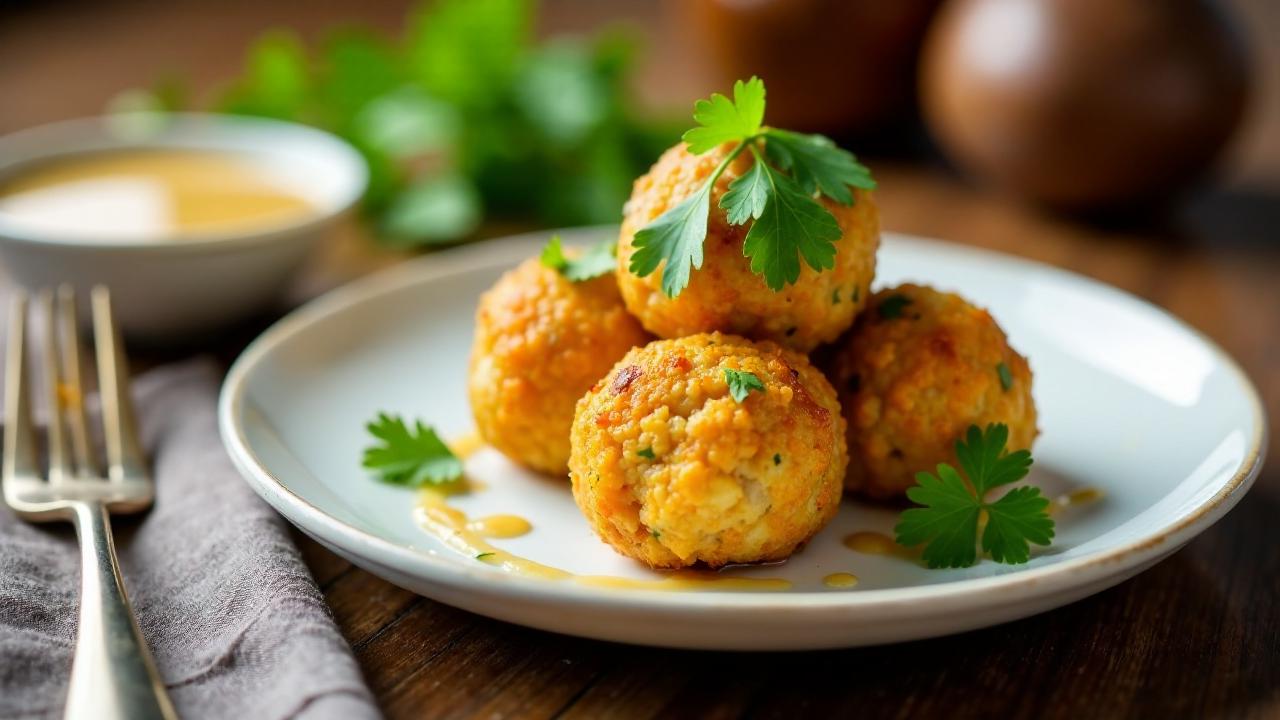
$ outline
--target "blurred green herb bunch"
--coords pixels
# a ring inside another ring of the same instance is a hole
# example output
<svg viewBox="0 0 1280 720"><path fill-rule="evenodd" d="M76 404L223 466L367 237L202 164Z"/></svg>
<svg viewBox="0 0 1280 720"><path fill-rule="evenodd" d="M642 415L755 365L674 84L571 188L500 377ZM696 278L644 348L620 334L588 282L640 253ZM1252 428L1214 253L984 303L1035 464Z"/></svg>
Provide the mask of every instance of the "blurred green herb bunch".
<svg viewBox="0 0 1280 720"><path fill-rule="evenodd" d="M369 30L347 28L334 31L311 53L291 31L270 31L249 48L244 74L221 94L216 111L291 120L327 129L351 142L368 161L371 182L363 206L384 243L402 246L453 243L473 237L482 220L549 226L616 222L633 182L677 136L675 125L640 122L631 104L626 81L635 53L634 42L622 31L607 31L590 38L562 38L535 44L531 30L536 9L533 0L438 0L410 12L402 39L395 40ZM182 89L169 81L149 91L131 91L115 107L178 110L184 105Z"/></svg>

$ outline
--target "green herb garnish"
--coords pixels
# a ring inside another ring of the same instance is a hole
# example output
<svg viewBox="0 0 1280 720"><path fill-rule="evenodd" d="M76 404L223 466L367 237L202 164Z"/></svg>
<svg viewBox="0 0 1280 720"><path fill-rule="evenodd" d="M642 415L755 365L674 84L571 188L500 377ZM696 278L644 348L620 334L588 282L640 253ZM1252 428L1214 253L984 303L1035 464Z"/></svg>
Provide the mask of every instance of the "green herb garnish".
<svg viewBox="0 0 1280 720"><path fill-rule="evenodd" d="M496 555L492 552L485 552L475 555L475 559L479 560L483 560L485 558Z"/></svg>
<svg viewBox="0 0 1280 720"><path fill-rule="evenodd" d="M320 127L343 137L364 157L370 173L362 210L382 241L399 247L451 243L473 238L484 218L500 218L534 226L571 226L615 221L635 179L684 129L679 124L642 117L629 81L639 54L639 37L620 24L582 37L537 38L538 0L421 0L409 11L400 26L389 32L342 23L318 33L319 40L305 42L292 29L269 30L246 49L241 73L228 81L210 109L220 112L271 117ZM151 88L127 91L112 105L118 109L182 110L202 109L170 75Z"/></svg>
<svg viewBox="0 0 1280 720"><path fill-rule="evenodd" d="M637 456L652 460L656 458L656 455L651 447L646 447L636 452Z"/></svg>
<svg viewBox="0 0 1280 720"><path fill-rule="evenodd" d="M780 465L782 461L781 454L773 454L773 461L775 466Z"/></svg>
<svg viewBox="0 0 1280 720"><path fill-rule="evenodd" d="M979 519L985 514L986 521L981 540L981 549L997 562L1015 564L1028 562L1030 542L1047 547L1054 536L1054 523L1047 513L1049 502L1035 486L1015 487L993 503L985 498L993 489L1022 480L1028 473L1033 460L1028 450L1005 452L1009 429L1003 424L992 424L981 430L975 425L967 430L967 441L956 442L956 452L964 473L964 478L949 463L938 464L936 475L925 472L916 474L917 484L907 490L908 499L922 507L904 511L895 529L896 541L903 546L925 545L922 558L930 568L967 567L976 563Z"/></svg>
<svg viewBox="0 0 1280 720"><path fill-rule="evenodd" d="M754 390L764 392L766 387L754 373L726 368L723 370L732 398L739 403L743 402L750 392Z"/></svg>
<svg viewBox="0 0 1280 720"><path fill-rule="evenodd" d="M798 280L801 259L816 271L834 268L835 244L842 234L835 217L815 199L819 195L849 206L855 199L850 187L874 189L875 183L866 167L822 135L806 135L764 126L765 86L759 78L735 82L732 99L717 93L695 103L694 118L698 125L682 136L691 153L702 154L729 142L736 143L699 189L636 233L629 270L639 276L647 276L665 262L661 280L662 291L674 298L688 285L691 269L701 269L712 188L728 166L743 152L750 152L755 162L745 173L733 180L719 202L728 222L737 226L752 222L744 241L743 254L750 259L751 271L764 277L768 287L776 291Z"/></svg>
<svg viewBox="0 0 1280 720"><path fill-rule="evenodd" d="M996 367L996 371L1000 380L1003 390L1008 391L1013 387L1013 379L1010 368L1003 362L999 362Z"/></svg>
<svg viewBox="0 0 1280 720"><path fill-rule="evenodd" d="M912 303L912 299L906 296L897 294L886 297L879 305L878 312L881 319L893 319L901 317L904 308Z"/></svg>
<svg viewBox="0 0 1280 720"><path fill-rule="evenodd" d="M560 237L554 234L543 249L540 255L541 264L560 273L565 278L573 282L581 282L603 276L614 271L616 267L616 240L606 240L583 251L578 257L570 258L564 254Z"/></svg>
<svg viewBox="0 0 1280 720"><path fill-rule="evenodd" d="M367 424L366 429L381 443L365 449L362 464L364 468L371 471L381 480L389 483L414 486L447 484L462 478L463 464L430 427L418 420L411 430L399 416L380 413L375 420Z"/></svg>

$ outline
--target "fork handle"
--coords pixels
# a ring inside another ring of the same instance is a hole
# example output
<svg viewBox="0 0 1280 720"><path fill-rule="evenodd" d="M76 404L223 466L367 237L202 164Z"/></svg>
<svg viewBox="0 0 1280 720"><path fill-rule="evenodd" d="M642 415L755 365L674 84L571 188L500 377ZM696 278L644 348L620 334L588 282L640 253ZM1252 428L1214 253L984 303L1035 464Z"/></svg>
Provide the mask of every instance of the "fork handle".
<svg viewBox="0 0 1280 720"><path fill-rule="evenodd" d="M81 548L82 573L79 627L64 718L69 719L92 718L115 719L151 718L172 719L177 717L133 614L121 579L106 508L100 501L74 504L74 517Z"/></svg>

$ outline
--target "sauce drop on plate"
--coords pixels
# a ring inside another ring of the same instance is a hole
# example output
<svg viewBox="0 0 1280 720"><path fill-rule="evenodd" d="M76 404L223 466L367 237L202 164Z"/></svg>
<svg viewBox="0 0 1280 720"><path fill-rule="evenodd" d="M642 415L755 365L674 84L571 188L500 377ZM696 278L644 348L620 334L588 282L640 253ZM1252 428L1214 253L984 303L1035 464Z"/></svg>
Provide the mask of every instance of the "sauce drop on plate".
<svg viewBox="0 0 1280 720"><path fill-rule="evenodd" d="M824 585L831 588L850 588L856 586L858 582L858 578L853 574L845 572L840 572L827 575L823 579Z"/></svg>
<svg viewBox="0 0 1280 720"><path fill-rule="evenodd" d="M1094 487L1085 487L1057 496L1050 504L1047 511L1051 516L1061 511L1095 503L1105 498L1105 493L1102 489Z"/></svg>
<svg viewBox="0 0 1280 720"><path fill-rule="evenodd" d="M521 536L531 531L532 527L528 520L519 516L503 514L484 517L466 522L466 529L485 537L500 538L512 538Z"/></svg>
<svg viewBox="0 0 1280 720"><path fill-rule="evenodd" d="M472 431L456 438L448 443L451 451L460 459L466 459L485 445L484 441L476 431Z"/></svg>
<svg viewBox="0 0 1280 720"><path fill-rule="evenodd" d="M890 536L877 532L862 531L849 534L843 540L843 544L851 550L866 554L891 555L898 553L899 547Z"/></svg>
<svg viewBox="0 0 1280 720"><path fill-rule="evenodd" d="M225 151L176 149L133 149L79 154L32 164L16 170L10 177L0 181L0 220L23 231L51 234L58 239L127 239L159 241L202 234L252 231L286 224L316 214L316 206L285 179L285 175L251 155Z"/></svg>

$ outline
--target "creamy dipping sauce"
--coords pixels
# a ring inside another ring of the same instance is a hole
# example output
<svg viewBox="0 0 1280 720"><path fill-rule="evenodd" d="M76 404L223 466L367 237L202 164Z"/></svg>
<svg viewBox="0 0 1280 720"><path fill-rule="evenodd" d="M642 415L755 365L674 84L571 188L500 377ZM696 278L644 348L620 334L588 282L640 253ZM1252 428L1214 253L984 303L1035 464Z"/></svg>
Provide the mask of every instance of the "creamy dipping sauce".
<svg viewBox="0 0 1280 720"><path fill-rule="evenodd" d="M316 206L263 163L247 155L219 151L175 149L132 149L82 154L29 165L0 182L0 221L24 231L46 233L59 238L83 240L102 239L161 240L218 233L250 231L296 222L317 213Z"/></svg>

